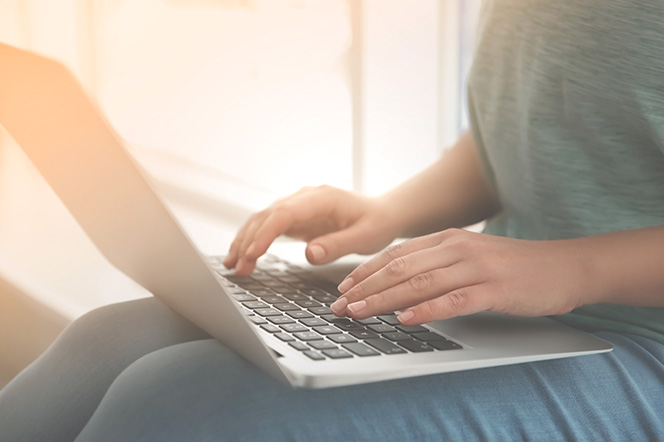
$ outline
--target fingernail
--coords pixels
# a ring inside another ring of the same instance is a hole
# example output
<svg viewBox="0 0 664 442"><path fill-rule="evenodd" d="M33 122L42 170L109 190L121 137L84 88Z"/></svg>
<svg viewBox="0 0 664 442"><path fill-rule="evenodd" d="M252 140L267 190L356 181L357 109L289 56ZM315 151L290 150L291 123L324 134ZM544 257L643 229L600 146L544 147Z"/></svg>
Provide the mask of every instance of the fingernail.
<svg viewBox="0 0 664 442"><path fill-rule="evenodd" d="M347 311L348 309L351 313L356 314L363 310L366 306L366 301L362 300L351 304L347 306Z"/></svg>
<svg viewBox="0 0 664 442"><path fill-rule="evenodd" d="M351 277L347 277L346 279L339 284L338 288L339 292L344 293L350 289L354 284L354 282L352 278Z"/></svg>
<svg viewBox="0 0 664 442"><path fill-rule="evenodd" d="M253 256L256 251L257 247L256 243L254 242L253 241L247 249L246 252L247 255Z"/></svg>
<svg viewBox="0 0 664 442"><path fill-rule="evenodd" d="M344 297L340 297L330 305L331 310L336 314L339 314L344 313L343 312L346 307L348 302L346 298Z"/></svg>
<svg viewBox="0 0 664 442"><path fill-rule="evenodd" d="M324 258L325 254L325 250L319 245L314 245L309 248L309 249L314 261L319 261Z"/></svg>
<svg viewBox="0 0 664 442"><path fill-rule="evenodd" d="M398 315L397 319L403 324L405 322L413 318L415 314L414 313L412 310L408 310Z"/></svg>

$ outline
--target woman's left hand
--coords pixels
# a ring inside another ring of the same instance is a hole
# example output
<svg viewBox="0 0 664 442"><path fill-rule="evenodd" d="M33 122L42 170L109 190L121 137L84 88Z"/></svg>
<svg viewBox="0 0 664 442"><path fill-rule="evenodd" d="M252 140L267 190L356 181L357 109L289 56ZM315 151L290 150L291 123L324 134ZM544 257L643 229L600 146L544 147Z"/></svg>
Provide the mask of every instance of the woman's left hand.
<svg viewBox="0 0 664 442"><path fill-rule="evenodd" d="M403 325L413 325L488 310L503 313L524 316L556 315L566 313L581 305L584 292L584 263L579 245L573 240L549 241L532 241L507 238L455 229L449 229L392 246L377 256L356 268L338 287L343 294L332 306L333 313L340 316L346 314L358 319L405 309L398 318Z"/></svg>

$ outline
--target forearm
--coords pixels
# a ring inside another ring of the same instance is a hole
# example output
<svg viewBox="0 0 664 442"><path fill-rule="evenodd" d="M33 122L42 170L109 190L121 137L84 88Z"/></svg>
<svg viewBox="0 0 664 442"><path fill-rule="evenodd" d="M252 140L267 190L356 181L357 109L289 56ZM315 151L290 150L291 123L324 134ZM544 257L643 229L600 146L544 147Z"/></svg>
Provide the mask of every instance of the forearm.
<svg viewBox="0 0 664 442"><path fill-rule="evenodd" d="M594 236L571 241L575 243L583 272L584 286L582 304L609 303L639 306L664 307L664 226L659 226Z"/></svg>
<svg viewBox="0 0 664 442"><path fill-rule="evenodd" d="M498 212L499 206L496 196L492 192L484 174L472 135L468 132L460 137L456 144L431 166L408 181L381 197L385 204L391 207L401 236L419 236L452 227L463 227L483 220Z"/></svg>

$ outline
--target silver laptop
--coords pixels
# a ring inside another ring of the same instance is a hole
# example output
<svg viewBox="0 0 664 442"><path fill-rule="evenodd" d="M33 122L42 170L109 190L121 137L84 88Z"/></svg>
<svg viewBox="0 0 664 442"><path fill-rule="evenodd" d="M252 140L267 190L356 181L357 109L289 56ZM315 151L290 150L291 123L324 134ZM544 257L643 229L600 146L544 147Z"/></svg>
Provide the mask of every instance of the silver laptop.
<svg viewBox="0 0 664 442"><path fill-rule="evenodd" d="M54 62L0 44L0 122L24 150L91 239L112 264L139 283L166 304L275 378L295 387L320 388L605 352L613 349L610 344L546 318L525 318L486 313L434 322L417 327L401 327L392 314L360 321L333 317L328 306L338 295L334 286L344 274L337 272L334 282L319 271L295 266L273 256L262 259L252 277L238 277L221 267L219 258L201 256L152 188L149 181L71 75Z"/></svg>

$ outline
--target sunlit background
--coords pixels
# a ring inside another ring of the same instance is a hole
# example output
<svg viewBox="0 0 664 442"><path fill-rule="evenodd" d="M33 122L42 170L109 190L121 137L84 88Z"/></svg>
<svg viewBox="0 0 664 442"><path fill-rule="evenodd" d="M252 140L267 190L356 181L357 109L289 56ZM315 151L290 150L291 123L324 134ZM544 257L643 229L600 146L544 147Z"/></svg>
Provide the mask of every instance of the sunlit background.
<svg viewBox="0 0 664 442"><path fill-rule="evenodd" d="M0 41L60 60L77 76L127 146L159 184L159 188L196 240L198 225L191 219L206 218L231 232L245 216L275 198L306 185L325 183L370 194L380 194L433 161L465 127L464 79L472 58L473 32L481 0L0 0ZM123 280L96 251L8 135L0 131L0 336L0 385L41 350L68 321L95 306L136 296L129 281ZM211 251L217 251L228 237L222 235Z"/></svg>

